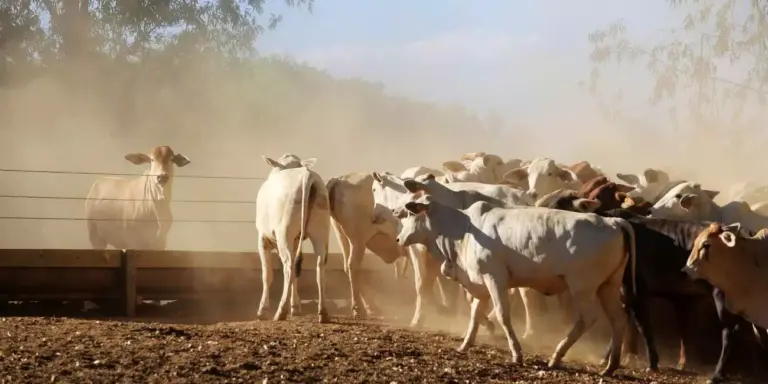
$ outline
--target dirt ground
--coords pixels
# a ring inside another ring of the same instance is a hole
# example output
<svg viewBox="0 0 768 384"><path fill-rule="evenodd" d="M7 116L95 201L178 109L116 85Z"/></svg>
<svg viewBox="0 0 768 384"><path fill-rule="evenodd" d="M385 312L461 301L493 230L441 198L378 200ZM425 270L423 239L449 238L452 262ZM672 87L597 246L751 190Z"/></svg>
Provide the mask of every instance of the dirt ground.
<svg viewBox="0 0 768 384"><path fill-rule="evenodd" d="M465 354L455 351L461 341L460 332L413 330L372 320L360 321L337 315L330 324L317 324L314 316L309 314L282 322L262 321L215 322L206 324L182 324L181 320L135 320L21 316L0 318L0 383L92 383L113 382L175 383L195 382L258 383L276 382L297 383L324 382L359 383L590 383L700 383L706 380L702 377L665 368L658 374L647 374L640 370L622 368L614 378L602 378L596 373L601 369L597 365L578 362L578 357L566 356L563 369L546 369L546 355L527 352L523 366L512 365L509 352L499 330L494 340L481 328L476 346Z"/></svg>

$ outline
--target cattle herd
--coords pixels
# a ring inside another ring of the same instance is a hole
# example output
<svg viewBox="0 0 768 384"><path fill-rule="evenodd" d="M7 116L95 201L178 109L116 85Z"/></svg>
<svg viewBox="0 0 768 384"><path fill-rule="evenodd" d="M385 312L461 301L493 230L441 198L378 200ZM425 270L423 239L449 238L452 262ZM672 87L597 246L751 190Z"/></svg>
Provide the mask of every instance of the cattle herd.
<svg viewBox="0 0 768 384"><path fill-rule="evenodd" d="M534 302L555 295L562 310L572 318L572 328L556 348L548 366L557 367L569 349L596 322L602 310L612 331L602 375L610 375L619 367L623 345L629 355L637 355L635 338L641 335L647 349L647 369L657 371L659 359L649 315L649 300L659 296L676 302L692 295L710 295L722 329L721 355L710 381L721 381L734 330L741 324L750 325L761 346L767 340L768 308L763 305L768 289L768 189L747 183L736 185L730 191L730 202L722 205L713 201L721 192L704 188L697 181L673 180L667 172L648 168L637 174L616 173L615 179L586 161L567 166L548 158L504 161L498 156L481 152L464 154L459 160L443 162L441 171L421 166L405 170L400 176L385 172L355 173L324 179L311 169L317 161L286 154L277 159L263 157L271 171L257 193L256 224L264 287L257 315L262 318L270 308L268 289L273 279L269 253L276 250L283 264L284 286L273 320L287 319L289 307L292 314L301 309L296 280L301 270L301 242L309 238L317 255L318 321L327 322L323 278L332 226L341 248L351 290L351 312L355 317L365 317L378 311L367 287L360 282L359 267L366 248L394 266L399 275L411 264L417 292L412 327L424 323L423 300L443 311L453 310L462 294L438 303L431 291L436 281L441 290L457 282L469 303L469 325L459 350L464 351L473 344L480 324L492 334L496 328L488 316L494 313L511 350L514 364L522 360L522 347L511 323L510 300L519 295L527 311L524 338L535 337ZM150 164L150 168L137 180L103 179L93 185L86 208L90 241L94 248L164 249L172 218L170 207L174 166L185 167L191 160L165 146L153 148L148 154L125 155L134 164ZM675 315L680 318L691 315L677 306Z"/></svg>

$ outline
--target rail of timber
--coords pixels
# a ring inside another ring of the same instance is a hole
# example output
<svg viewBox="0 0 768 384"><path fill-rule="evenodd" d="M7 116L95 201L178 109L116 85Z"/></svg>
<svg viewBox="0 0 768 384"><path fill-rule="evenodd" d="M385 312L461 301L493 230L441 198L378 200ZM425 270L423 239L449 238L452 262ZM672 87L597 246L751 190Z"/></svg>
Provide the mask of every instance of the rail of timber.
<svg viewBox="0 0 768 384"><path fill-rule="evenodd" d="M126 316L134 316L138 296L145 300L208 300L223 301L247 298L259 300L262 290L261 263L257 252L145 251L124 250L0 249L0 301L91 300L120 300ZM406 285L412 290L414 284L391 284L394 280L394 268L372 254L366 254L359 275L366 284L376 284L378 293L401 291ZM326 290L328 298L349 298L349 280L343 269L342 255L330 252L326 266ZM317 299L317 288L315 276L317 255L304 252L301 277L297 279L301 299ZM282 265L277 255L272 253L272 265L274 278L270 292L272 297L279 296L282 289Z"/></svg>

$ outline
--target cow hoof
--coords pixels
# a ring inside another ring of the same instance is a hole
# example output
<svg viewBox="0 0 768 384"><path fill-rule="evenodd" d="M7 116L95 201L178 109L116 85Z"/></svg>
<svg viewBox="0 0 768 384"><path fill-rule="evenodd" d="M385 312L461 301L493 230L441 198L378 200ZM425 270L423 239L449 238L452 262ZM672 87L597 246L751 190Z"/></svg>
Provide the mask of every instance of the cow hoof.
<svg viewBox="0 0 768 384"><path fill-rule="evenodd" d="M273 321L283 321L287 319L287 313L283 312L284 313L278 313L274 316Z"/></svg>
<svg viewBox="0 0 768 384"><path fill-rule="evenodd" d="M523 359L522 355L518 355L520 354L516 355L513 355L512 358L512 363L516 365L518 365L522 363L524 359Z"/></svg>
<svg viewBox="0 0 768 384"><path fill-rule="evenodd" d="M457 348L458 353L459 352L462 353L466 352L469 348L470 347L466 346L463 345Z"/></svg>
<svg viewBox="0 0 768 384"><path fill-rule="evenodd" d="M256 316L257 320L268 320L269 317L265 314L265 311L259 311Z"/></svg>
<svg viewBox="0 0 768 384"><path fill-rule="evenodd" d="M557 368L557 367L560 363L561 362L554 359L550 359L548 363L547 367L551 369Z"/></svg>
<svg viewBox="0 0 768 384"><path fill-rule="evenodd" d="M659 372L659 368L657 366L655 367L650 367L646 368L645 372L648 373L657 373Z"/></svg>
<svg viewBox="0 0 768 384"><path fill-rule="evenodd" d="M722 382L722 378L718 377L711 377L707 379L706 383L709 384L719 384Z"/></svg>
<svg viewBox="0 0 768 384"><path fill-rule="evenodd" d="M330 321L330 319L327 313L321 313L319 314L318 315L318 322L322 324L325 323L329 323Z"/></svg>
<svg viewBox="0 0 768 384"><path fill-rule="evenodd" d="M615 368L613 368L609 367L600 372L600 376L606 377L611 376L612 376L615 370Z"/></svg>

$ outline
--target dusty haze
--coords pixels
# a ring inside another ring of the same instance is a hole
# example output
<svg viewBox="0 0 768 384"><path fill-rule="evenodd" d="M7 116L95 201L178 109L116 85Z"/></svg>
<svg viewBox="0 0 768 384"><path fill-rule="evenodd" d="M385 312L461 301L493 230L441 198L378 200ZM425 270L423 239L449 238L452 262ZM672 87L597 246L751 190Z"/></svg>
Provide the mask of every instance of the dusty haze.
<svg viewBox="0 0 768 384"><path fill-rule="evenodd" d="M319 159L315 169L326 179L348 172L386 170L397 173L410 166L423 165L438 167L443 160L455 159L464 152L480 150L501 155L504 159L548 156L566 164L587 159L610 173L638 171L647 166L669 169L673 178L690 178L727 195L726 187L733 182L748 180L764 181L758 144L751 142L747 134L734 140L741 145L738 151L731 150L723 132L708 135L685 126L678 131L648 134L612 126L597 119L578 121L565 117L557 125L558 135L519 131L510 126L503 134L479 130L451 131L435 125L411 129L419 123L410 120L410 127L403 127L397 110L376 117L377 129L365 125L364 108L352 98L331 103L326 95L318 94L311 104L293 112L293 117L278 126L265 127L254 120L256 101L266 96L262 90L242 87L242 80L211 65L203 65L183 73L173 70L177 86L161 91L147 91L144 86L152 82L152 78L125 79L125 75L114 69L107 74L94 74L92 67L81 65L72 78L93 79L87 89L76 91L60 76L51 74L15 89L2 90L0 165L4 168L101 172L143 172L143 166L135 166L122 157L128 152L147 151L155 145L168 145L193 161L177 174L264 177L269 169L260 156L278 157L286 152ZM84 221L0 220L0 240L4 248L89 248ZM167 248L183 250L255 250L255 227L249 223L174 223ZM98 176L1 173L1 194L84 197ZM174 199L235 200L255 201L260 180L210 180L176 178ZM83 217L83 200L4 199L0 199L1 216L58 217ZM173 207L175 218L198 220L252 220L256 211L253 204L208 204L176 203ZM129 122L116 112L126 100L135 103L138 116ZM568 105L551 105L552 117ZM332 252L339 248L332 238Z"/></svg>

